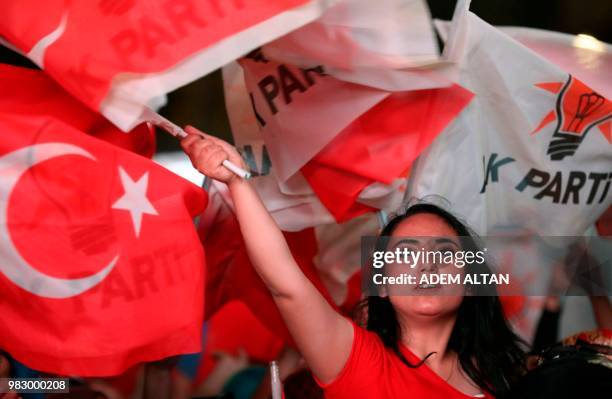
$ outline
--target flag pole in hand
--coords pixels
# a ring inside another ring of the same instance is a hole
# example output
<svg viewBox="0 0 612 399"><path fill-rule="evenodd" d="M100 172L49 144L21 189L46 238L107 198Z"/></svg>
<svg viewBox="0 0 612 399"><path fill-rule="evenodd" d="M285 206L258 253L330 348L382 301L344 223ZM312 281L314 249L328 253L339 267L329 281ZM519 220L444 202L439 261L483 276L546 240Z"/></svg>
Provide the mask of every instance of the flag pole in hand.
<svg viewBox="0 0 612 399"><path fill-rule="evenodd" d="M183 129L166 118L147 108L146 117L147 121L159 127L174 136L182 139L188 136L188 135ZM251 172L239 167L230 161L225 159L222 164L229 170L238 176L246 180L251 177Z"/></svg>
<svg viewBox="0 0 612 399"><path fill-rule="evenodd" d="M272 399L282 399L282 390L280 378L278 362L273 360L270 364L271 385Z"/></svg>

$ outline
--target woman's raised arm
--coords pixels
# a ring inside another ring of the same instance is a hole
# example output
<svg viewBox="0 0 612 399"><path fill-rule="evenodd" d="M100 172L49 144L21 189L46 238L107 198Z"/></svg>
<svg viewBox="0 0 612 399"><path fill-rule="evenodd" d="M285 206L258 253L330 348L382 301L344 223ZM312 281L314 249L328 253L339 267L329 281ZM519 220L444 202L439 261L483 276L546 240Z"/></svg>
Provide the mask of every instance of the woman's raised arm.
<svg viewBox="0 0 612 399"><path fill-rule="evenodd" d="M245 166L234 147L215 137L204 135L195 128L187 127L188 137L182 140L181 146L190 158L195 168L209 177L226 183L230 189L236 213L249 256L254 267L272 294L293 338L306 361L316 376L323 382L330 382L339 374L347 360L352 346L353 334L351 323L335 311L316 288L302 272L292 255L281 231L248 181L239 178L223 167L222 162L227 159L238 165Z"/></svg>

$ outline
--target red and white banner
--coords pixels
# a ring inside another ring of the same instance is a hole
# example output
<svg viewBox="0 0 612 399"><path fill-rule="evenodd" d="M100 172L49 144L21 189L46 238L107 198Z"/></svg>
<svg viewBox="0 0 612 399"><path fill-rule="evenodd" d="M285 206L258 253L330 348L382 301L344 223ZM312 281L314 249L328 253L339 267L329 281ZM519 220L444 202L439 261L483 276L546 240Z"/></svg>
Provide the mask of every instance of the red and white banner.
<svg viewBox="0 0 612 399"><path fill-rule="evenodd" d="M3 17L0 21L0 36L43 68L67 90L93 109L99 111L126 132L143 121L141 114L149 107L159 106L165 94L204 75L245 54L253 49L317 18L334 0L102 0L94 2L81 0L51 0L42 2L33 0L8 0L3 2Z"/></svg>
<svg viewBox="0 0 612 399"><path fill-rule="evenodd" d="M390 93L365 86L344 82L326 74L323 66L306 69L302 69L286 63L280 63L267 59L259 50L240 60L248 94L252 99L253 109L278 178L281 182L286 181L336 137L342 130L358 117L387 97Z"/></svg>
<svg viewBox="0 0 612 399"><path fill-rule="evenodd" d="M224 68L225 97L235 142L252 168L260 161L262 177L255 178L255 183L269 210L279 216L281 209L293 214L292 220L306 220L291 225L291 231L330 222L342 222L363 214L397 207L403 196L404 181L413 161L460 112L470 101L472 93L451 82L458 70L454 62L456 55L449 52L439 55L427 6L422 0L384 0L376 6L377 13L372 14L371 4L362 0L338 2L327 10L321 18L268 44L239 60L243 73L230 64ZM457 31L457 42L466 35L464 31Z"/></svg>
<svg viewBox="0 0 612 399"><path fill-rule="evenodd" d="M465 108L472 98L472 93L456 84L451 87L394 93L363 114L340 132L338 136L301 169L303 175L319 198L330 211L338 222L346 221L355 216L376 210L356 202L366 188L373 184L393 185L394 181L406 176L416 158L424 151L452 120Z"/></svg>
<svg viewBox="0 0 612 399"><path fill-rule="evenodd" d="M64 375L101 376L118 374L138 363L156 360L179 354L199 351L203 309L204 254L192 221L205 208L206 196L200 188L171 173L147 159L89 136L64 121L74 114L63 108L64 118L35 113L0 111L0 209L0 312L6 328L0 329L0 346L19 361L36 370Z"/></svg>
<svg viewBox="0 0 612 399"><path fill-rule="evenodd" d="M325 11L320 18L264 46L264 53L272 59L304 67L310 67L323 64L327 69L353 71L360 68L395 69L414 67L439 61L439 53L431 17L426 2L422 0L379 0L374 7L370 0L352 0L339 2Z"/></svg>
<svg viewBox="0 0 612 399"><path fill-rule="evenodd" d="M457 50L462 54L460 83L475 94L475 98L465 111L440 135L421 157L412 174L410 194L417 197L433 194L441 195L451 201L453 210L463 217L482 235L515 229L542 235L582 235L612 203L610 187L612 180L612 103L596 90L589 87L577 77L564 71L469 12L465 1L457 11L463 15L468 38ZM604 76L612 65L596 63L599 75Z"/></svg>
<svg viewBox="0 0 612 399"><path fill-rule="evenodd" d="M228 66L224 70L226 102L236 144L241 148L249 145L247 157L253 158L250 164L255 165L254 151L262 156L260 162L266 163L266 172L274 174L287 201L308 201L313 192L337 222L345 221L362 214L398 205L400 181L404 179L414 160L463 109L471 101L472 94L458 85L441 88L393 93L341 81L324 73L323 67L304 69L268 60L260 51L241 61L246 81L246 90L241 84L241 71ZM266 186L269 190L262 194L267 205L267 198L274 198L272 178ZM374 194L380 201L364 198ZM392 194L396 200L386 200Z"/></svg>
<svg viewBox="0 0 612 399"><path fill-rule="evenodd" d="M233 63L223 68L225 99L235 144L242 154L249 168L254 174L252 181L267 208L283 231L298 231L308 227L335 222L335 218L316 195L301 173L296 173L284 182L280 182L276 175L276 164L272 168L273 163L250 99L242 70L237 64ZM392 209L400 204L402 193L398 190L402 181L397 181L391 185L375 184L360 193L360 200L375 209ZM294 114L296 121L308 125L307 115L302 115L299 106ZM278 136L276 140L285 140L285 146L292 146L292 142ZM293 147L290 151L299 152L299 147Z"/></svg>

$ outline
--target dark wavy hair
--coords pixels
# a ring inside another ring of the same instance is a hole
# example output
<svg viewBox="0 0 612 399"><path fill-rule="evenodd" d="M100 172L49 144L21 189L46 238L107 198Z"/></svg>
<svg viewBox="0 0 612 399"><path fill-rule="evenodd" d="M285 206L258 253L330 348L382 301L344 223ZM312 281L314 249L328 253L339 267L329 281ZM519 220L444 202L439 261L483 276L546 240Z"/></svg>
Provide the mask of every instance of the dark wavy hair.
<svg viewBox="0 0 612 399"><path fill-rule="evenodd" d="M499 398L507 397L511 387L525 373L525 354L521 347L524 342L515 334L506 321L496 289L480 295L466 295L457 311L457 318L448 343L448 348L457 354L462 369L480 388ZM401 335L401 328L394 309L388 297L370 296L365 299L360 308L365 319L366 328L379 336L385 346L392 350L408 367L415 368L421 366L433 352L428 355L418 364L411 364L400 351L399 346ZM399 224L411 216L424 213L436 215L446 221L459 237L463 250L478 251L475 236L466 225L449 212L433 204L420 203L411 206L403 213L392 218L381 232L380 237L390 237ZM486 263L479 265L475 263L466 267L465 273L483 273L490 270Z"/></svg>

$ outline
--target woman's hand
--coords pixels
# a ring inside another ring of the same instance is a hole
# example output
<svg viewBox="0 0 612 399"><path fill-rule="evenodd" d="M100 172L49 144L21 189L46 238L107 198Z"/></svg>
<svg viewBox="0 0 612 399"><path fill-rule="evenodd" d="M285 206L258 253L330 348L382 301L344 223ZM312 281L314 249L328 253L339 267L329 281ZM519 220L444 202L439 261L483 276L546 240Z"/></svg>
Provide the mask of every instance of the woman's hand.
<svg viewBox="0 0 612 399"><path fill-rule="evenodd" d="M227 184L240 180L240 178L222 165L223 161L228 160L240 167L245 168L243 160L234 147L228 143L215 137L206 134L191 126L187 126L185 129L189 136L181 140L181 147L189 157L194 167L203 174L209 177Z"/></svg>

